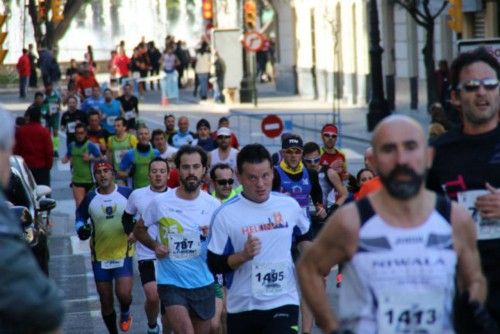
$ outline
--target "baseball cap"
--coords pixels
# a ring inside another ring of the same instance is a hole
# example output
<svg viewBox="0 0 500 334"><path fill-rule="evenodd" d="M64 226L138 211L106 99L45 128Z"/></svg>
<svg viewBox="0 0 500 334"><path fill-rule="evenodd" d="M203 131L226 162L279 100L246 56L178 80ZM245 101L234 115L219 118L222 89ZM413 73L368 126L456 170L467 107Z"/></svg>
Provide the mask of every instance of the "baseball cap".
<svg viewBox="0 0 500 334"><path fill-rule="evenodd" d="M222 127L217 130L217 136L231 136L231 130L229 128L225 127Z"/></svg>
<svg viewBox="0 0 500 334"><path fill-rule="evenodd" d="M329 134L338 135L338 131L337 127L333 124L325 124L322 129L321 133L324 134Z"/></svg>
<svg viewBox="0 0 500 334"><path fill-rule="evenodd" d="M296 135L291 135L283 139L282 144L282 149L294 148L298 148L303 149L303 142L300 136Z"/></svg>

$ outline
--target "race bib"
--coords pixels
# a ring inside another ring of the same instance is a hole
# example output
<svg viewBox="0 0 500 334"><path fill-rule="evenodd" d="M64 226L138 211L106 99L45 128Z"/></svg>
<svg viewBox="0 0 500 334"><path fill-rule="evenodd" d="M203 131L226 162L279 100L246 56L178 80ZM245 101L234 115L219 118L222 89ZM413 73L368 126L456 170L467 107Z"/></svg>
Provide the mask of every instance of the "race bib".
<svg viewBox="0 0 500 334"><path fill-rule="evenodd" d="M252 293L256 296L272 296L282 294L286 292L288 288L288 262L281 262L279 263L261 263L252 265Z"/></svg>
<svg viewBox="0 0 500 334"><path fill-rule="evenodd" d="M57 104L51 103L49 105L49 114L54 114L58 113L59 109L59 106Z"/></svg>
<svg viewBox="0 0 500 334"><path fill-rule="evenodd" d="M195 232L184 232L186 233L174 234L168 234L168 238L169 256L171 260L176 260L178 261L191 259L200 255L201 243L200 238L200 234Z"/></svg>
<svg viewBox="0 0 500 334"><path fill-rule="evenodd" d="M118 116L107 116L106 121L109 126L114 126L115 121L117 117Z"/></svg>
<svg viewBox="0 0 500 334"><path fill-rule="evenodd" d="M123 267L124 263L124 259L120 259L118 260L113 260L101 261L101 268L104 269L113 269Z"/></svg>
<svg viewBox="0 0 500 334"><path fill-rule="evenodd" d="M482 218L479 212L475 207L475 203L476 199L480 196L489 194L489 192L485 190L472 190L470 191L458 192L457 197L458 203L462 204L466 208L468 209L473 219L476 226L477 234L477 239L481 240L500 239L500 220L490 219L492 220L487 220Z"/></svg>
<svg viewBox="0 0 500 334"><path fill-rule="evenodd" d="M114 158L117 165L118 165L122 162L121 161L126 154L128 150L117 150L115 151L114 152Z"/></svg>
<svg viewBox="0 0 500 334"><path fill-rule="evenodd" d="M92 94L92 88L85 88L84 91L85 96L88 97Z"/></svg>
<svg viewBox="0 0 500 334"><path fill-rule="evenodd" d="M429 291L423 292L391 290L392 291L386 291L379 295L377 315L378 333L391 334L414 333L439 334L443 332L444 326L444 293L441 291Z"/></svg>
<svg viewBox="0 0 500 334"><path fill-rule="evenodd" d="M124 116L125 119L128 120L136 118L136 116L135 111L131 110L129 111L125 111Z"/></svg>
<svg viewBox="0 0 500 334"><path fill-rule="evenodd" d="M70 133L75 133L75 128L77 123L75 122L71 122L67 123L67 132Z"/></svg>

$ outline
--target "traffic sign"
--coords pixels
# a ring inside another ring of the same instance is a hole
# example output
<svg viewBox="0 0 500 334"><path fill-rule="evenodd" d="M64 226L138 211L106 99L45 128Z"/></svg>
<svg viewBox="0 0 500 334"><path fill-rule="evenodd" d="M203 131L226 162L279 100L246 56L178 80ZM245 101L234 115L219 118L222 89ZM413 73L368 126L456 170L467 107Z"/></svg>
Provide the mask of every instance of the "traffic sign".
<svg viewBox="0 0 500 334"><path fill-rule="evenodd" d="M264 135L270 138L274 138L280 136L284 128L283 122L281 118L279 116L275 115L269 115L265 117L264 118L261 123L261 129Z"/></svg>
<svg viewBox="0 0 500 334"><path fill-rule="evenodd" d="M257 32L248 32L244 34L242 41L243 45L245 49L252 52L256 52L262 50L264 47L265 42L265 38L261 33Z"/></svg>

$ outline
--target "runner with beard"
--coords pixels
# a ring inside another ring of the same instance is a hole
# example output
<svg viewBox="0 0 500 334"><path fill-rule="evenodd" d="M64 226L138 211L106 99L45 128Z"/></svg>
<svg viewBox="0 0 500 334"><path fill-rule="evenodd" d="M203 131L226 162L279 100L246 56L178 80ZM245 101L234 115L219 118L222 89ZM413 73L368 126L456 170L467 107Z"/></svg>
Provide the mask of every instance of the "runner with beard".
<svg viewBox="0 0 500 334"><path fill-rule="evenodd" d="M467 211L461 206L425 189L425 175L432 162L432 151L426 146L426 135L418 123L406 116L390 116L379 123L374 132L372 162L383 184L383 188L361 200L338 209L330 219L311 247L298 262L298 274L303 296L311 307L317 323L325 333L454 333L452 318L452 308L456 277L457 286L475 315L476 333L498 333L496 326L484 307L487 291L485 278L482 274L473 221ZM329 273L331 267L339 263L344 263L344 281L340 290L338 319L331 313L326 294L322 287L323 277Z"/></svg>
<svg viewBox="0 0 500 334"><path fill-rule="evenodd" d="M208 333L210 329L210 319L215 315L215 292L213 275L208 268L206 260L208 229L212 215L219 205L219 201L214 198L200 188L207 166L207 155L200 147L185 145L180 148L174 160L180 177L180 186L154 198L141 219L137 223L134 229L134 234L140 242L155 251L157 259L157 272L158 292L162 303L166 310L167 320L175 333ZM147 229L153 226L158 229L158 236L154 239L147 233Z"/></svg>
<svg viewBox="0 0 500 334"><path fill-rule="evenodd" d="M71 161L72 174L71 185L76 206L78 207L87 193L94 187L94 181L91 173L93 160L94 161L101 158L101 153L99 147L95 144L89 141L87 137L86 125L82 123L77 123L74 127L75 140L69 144L66 156L62 160L62 164Z"/></svg>
<svg viewBox="0 0 500 334"><path fill-rule="evenodd" d="M135 190L130 194L125 211L122 217L122 221L124 232L128 235L130 240L134 240L133 231L135 220L142 216L150 203L157 195L162 194L168 190L166 186L169 174L169 170L168 163L162 158L157 157L149 162L149 185ZM160 302L157 290L155 270L156 264L155 265L156 257L153 251L138 241L135 245L136 249L136 257L142 285L146 299L144 305L148 323L148 334L156 334L160 333L160 329L157 323L157 318L160 311ZM157 228L149 228L147 232L154 240L157 235ZM169 333L166 323L166 317L162 317L162 322L165 333ZM162 308L162 314L164 314L164 308Z"/></svg>

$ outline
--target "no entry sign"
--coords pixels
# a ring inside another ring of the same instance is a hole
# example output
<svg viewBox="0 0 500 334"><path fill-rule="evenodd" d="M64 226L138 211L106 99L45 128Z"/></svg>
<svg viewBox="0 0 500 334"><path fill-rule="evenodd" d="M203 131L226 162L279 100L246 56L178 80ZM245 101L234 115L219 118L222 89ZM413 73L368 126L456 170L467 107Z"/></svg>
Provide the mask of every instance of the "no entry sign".
<svg viewBox="0 0 500 334"><path fill-rule="evenodd" d="M268 115L262 120L261 125L261 129L264 135L270 138L274 138L280 136L283 130L284 126L283 127L283 122L279 116L275 115Z"/></svg>

